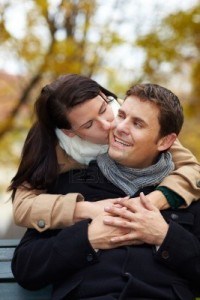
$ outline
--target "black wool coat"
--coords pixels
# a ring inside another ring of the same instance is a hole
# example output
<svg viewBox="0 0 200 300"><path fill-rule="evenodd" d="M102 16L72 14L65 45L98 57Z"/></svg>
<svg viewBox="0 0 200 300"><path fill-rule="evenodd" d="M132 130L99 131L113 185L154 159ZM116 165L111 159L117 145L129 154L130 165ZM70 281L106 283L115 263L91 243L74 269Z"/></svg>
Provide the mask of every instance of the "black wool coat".
<svg viewBox="0 0 200 300"><path fill-rule="evenodd" d="M28 229L15 252L12 263L12 268L15 278L26 289L39 289L49 284L53 284L52 300L59 300L63 299L98 300L127 299L160 299L173 300L177 299L188 300L194 299L194 289L199 287L200 279L200 203L196 202L186 209L169 209L162 212L164 218L169 224L169 229L166 238L158 250L152 245L129 246L106 250L94 251L89 242L87 233L89 220L85 220L60 230L48 230L40 233L33 229ZM117 188L104 177L94 161L87 170L76 170L60 175L59 179L54 184L49 192L54 193L62 193L79 192L83 194L88 201L97 201L103 199L121 197L125 196L124 192ZM149 193L155 187L147 187L143 189L144 193Z"/></svg>

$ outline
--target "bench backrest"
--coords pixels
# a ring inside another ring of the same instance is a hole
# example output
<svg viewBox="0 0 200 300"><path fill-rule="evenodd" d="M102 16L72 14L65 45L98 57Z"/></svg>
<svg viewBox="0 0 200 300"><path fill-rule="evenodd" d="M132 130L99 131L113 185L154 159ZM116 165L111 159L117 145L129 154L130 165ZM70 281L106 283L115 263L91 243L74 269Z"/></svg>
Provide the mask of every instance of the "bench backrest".
<svg viewBox="0 0 200 300"><path fill-rule="evenodd" d="M51 288L50 286L40 290L36 291L29 291L24 289L17 284L13 276L11 269L11 262L15 248L19 241L17 240L0 240L0 300L50 300L51 296Z"/></svg>

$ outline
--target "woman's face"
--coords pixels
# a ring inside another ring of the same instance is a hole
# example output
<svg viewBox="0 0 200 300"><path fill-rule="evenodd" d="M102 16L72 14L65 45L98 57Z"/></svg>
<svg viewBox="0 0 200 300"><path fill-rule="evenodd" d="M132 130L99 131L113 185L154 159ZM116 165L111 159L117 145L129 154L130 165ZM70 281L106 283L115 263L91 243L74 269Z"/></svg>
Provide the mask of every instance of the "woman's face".
<svg viewBox="0 0 200 300"><path fill-rule="evenodd" d="M114 118L114 115L111 107L106 101L106 95L99 95L94 98L76 106L69 112L67 116L72 128L71 130L63 130L67 135L72 137L72 136L76 135L80 137L85 140L89 141L96 144L108 144L108 139L109 135L110 125Z"/></svg>

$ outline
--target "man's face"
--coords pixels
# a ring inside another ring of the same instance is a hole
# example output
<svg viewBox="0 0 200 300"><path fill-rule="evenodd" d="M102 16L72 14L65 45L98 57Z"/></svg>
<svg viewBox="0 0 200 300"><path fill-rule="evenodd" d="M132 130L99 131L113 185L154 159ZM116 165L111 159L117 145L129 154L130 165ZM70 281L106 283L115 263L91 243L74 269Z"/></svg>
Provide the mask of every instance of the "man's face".
<svg viewBox="0 0 200 300"><path fill-rule="evenodd" d="M129 96L122 105L119 111L118 115L112 125L112 129L110 133L109 142L109 152L110 157L121 164L129 167L140 168L144 168L149 166L154 163L158 154L161 150L160 145L162 140L159 136L160 126L158 120L159 112L159 108L155 104L148 101L142 101L138 98L134 96Z"/></svg>

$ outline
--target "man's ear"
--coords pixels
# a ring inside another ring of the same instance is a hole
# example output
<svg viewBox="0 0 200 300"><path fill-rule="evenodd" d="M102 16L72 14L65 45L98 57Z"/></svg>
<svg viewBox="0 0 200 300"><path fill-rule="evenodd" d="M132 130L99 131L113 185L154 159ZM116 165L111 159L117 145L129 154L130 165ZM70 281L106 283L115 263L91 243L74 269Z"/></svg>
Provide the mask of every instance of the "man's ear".
<svg viewBox="0 0 200 300"><path fill-rule="evenodd" d="M174 133L172 133L168 135L161 138L158 143L158 150L161 152L166 150L170 148L173 144L177 137L178 136Z"/></svg>
<svg viewBox="0 0 200 300"><path fill-rule="evenodd" d="M64 134L70 137L74 137L76 135L73 131L65 129L61 129Z"/></svg>

